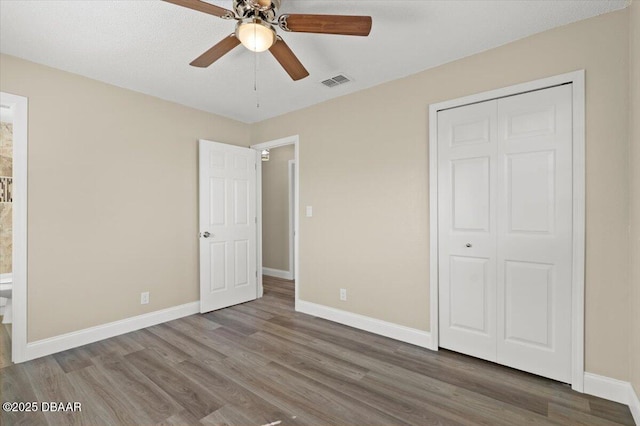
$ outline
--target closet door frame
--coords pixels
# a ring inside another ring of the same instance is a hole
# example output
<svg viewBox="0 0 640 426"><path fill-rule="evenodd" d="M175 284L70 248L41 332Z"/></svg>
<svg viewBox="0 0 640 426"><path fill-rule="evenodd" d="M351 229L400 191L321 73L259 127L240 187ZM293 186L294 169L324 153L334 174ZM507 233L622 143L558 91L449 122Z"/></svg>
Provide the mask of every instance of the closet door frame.
<svg viewBox="0 0 640 426"><path fill-rule="evenodd" d="M429 105L429 163L430 265L430 309L431 349L437 351L439 347L439 318L438 297L439 283L438 260L438 139L437 116L439 111L466 105L519 94L565 84L572 84L572 145L573 149L572 160L573 167L572 184L573 193L572 214L572 301L571 324L571 384L573 391L584 392L584 304L585 282L585 70L579 70L568 73L515 85Z"/></svg>

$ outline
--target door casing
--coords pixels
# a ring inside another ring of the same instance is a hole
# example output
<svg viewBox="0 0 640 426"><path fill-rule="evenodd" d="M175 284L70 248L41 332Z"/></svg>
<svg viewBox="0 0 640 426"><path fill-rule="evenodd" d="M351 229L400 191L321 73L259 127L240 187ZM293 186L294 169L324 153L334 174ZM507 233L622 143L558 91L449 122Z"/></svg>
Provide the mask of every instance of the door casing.
<svg viewBox="0 0 640 426"><path fill-rule="evenodd" d="M289 231L289 269L292 280L295 275L295 237L296 233L295 229L296 219L295 221L296 213L296 208L295 206L297 198L296 193L297 184L295 179L296 175L296 165L295 160L288 160L288 199L289 203L288 207L289 217L289 223L288 227Z"/></svg>
<svg viewBox="0 0 640 426"><path fill-rule="evenodd" d="M439 315L438 300L439 286L438 253L438 160L437 139L438 135L437 120L438 111L542 89L568 83L572 83L572 115L573 123L572 136L573 152L572 156L573 166L573 205L572 209L573 237L572 286L571 343L571 385L573 390L584 392L584 303L585 281L585 109L585 70L579 70L568 73L433 104L429 105L429 168L430 260L430 311L431 349L437 351L439 346Z"/></svg>

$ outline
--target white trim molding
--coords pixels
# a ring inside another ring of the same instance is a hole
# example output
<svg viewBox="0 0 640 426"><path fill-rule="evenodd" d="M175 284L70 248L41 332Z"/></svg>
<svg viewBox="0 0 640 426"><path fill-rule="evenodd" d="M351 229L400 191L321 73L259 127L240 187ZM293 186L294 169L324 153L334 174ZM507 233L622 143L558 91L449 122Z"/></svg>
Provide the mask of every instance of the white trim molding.
<svg viewBox="0 0 640 426"><path fill-rule="evenodd" d="M289 280L293 280L293 275L291 271L288 271L276 269L266 267L262 267L262 274L265 275L278 278Z"/></svg>
<svg viewBox="0 0 640 426"><path fill-rule="evenodd" d="M289 269L292 280L294 276L295 256L295 222L296 211L295 206L296 194L295 171L295 160L289 160L287 170L288 168L288 216L289 222L288 226L289 234L288 242L289 248Z"/></svg>
<svg viewBox="0 0 640 426"><path fill-rule="evenodd" d="M640 425L640 400L631 383L591 373L584 372L584 393L592 395L623 404L628 405L636 424Z"/></svg>
<svg viewBox="0 0 640 426"><path fill-rule="evenodd" d="M25 354L27 343L27 287L28 283L27 270L27 208L28 126L28 98L0 91L0 104L11 108L13 115L13 200L12 233L13 237L12 260L12 362L17 363L25 360Z"/></svg>
<svg viewBox="0 0 640 426"><path fill-rule="evenodd" d="M0 274L0 284L8 284L12 283L13 279L12 273L3 273L5 274Z"/></svg>
<svg viewBox="0 0 640 426"><path fill-rule="evenodd" d="M438 350L439 340L438 279L438 190L437 115L438 111L565 84L572 84L573 140L573 226L572 230L573 240L572 289L571 384L574 391L583 392L584 384L584 331L585 251L585 80L585 70L580 70L524 83L429 105L429 175L430 253L429 257L430 273L430 305L431 350Z"/></svg>
<svg viewBox="0 0 640 426"><path fill-rule="evenodd" d="M584 375L584 393L620 403L627 404L629 400L629 394L631 383L591 373L585 372Z"/></svg>
<svg viewBox="0 0 640 426"><path fill-rule="evenodd" d="M23 361L26 361L88 344L169 321L199 313L201 303L197 301L160 310L100 325L33 342L27 344Z"/></svg>
<svg viewBox="0 0 640 426"><path fill-rule="evenodd" d="M636 425L640 425L640 388L637 393L631 384L629 400L628 404L633 418L636 424Z"/></svg>
<svg viewBox="0 0 640 426"><path fill-rule="evenodd" d="M298 300L296 311L335 322L408 343L425 348L431 348L431 335L429 332L408 327L361 315L330 307L301 300Z"/></svg>

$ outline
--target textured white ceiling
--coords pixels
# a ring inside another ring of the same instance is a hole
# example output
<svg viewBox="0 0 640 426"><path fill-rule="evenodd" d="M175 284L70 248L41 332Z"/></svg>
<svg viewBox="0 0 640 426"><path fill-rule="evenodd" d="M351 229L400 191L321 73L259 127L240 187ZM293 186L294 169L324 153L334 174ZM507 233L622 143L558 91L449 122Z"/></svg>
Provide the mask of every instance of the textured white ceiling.
<svg viewBox="0 0 640 426"><path fill-rule="evenodd" d="M140 0L108 1L0 0L0 52L246 122L256 122L398 78L562 25L626 7L628 0L603 0L397 1L338 0L330 1L282 0L281 13L355 14L373 16L373 27L369 37L357 37L279 32L309 71L310 77L294 83L269 53L254 54L240 46L207 69L194 68L187 64L234 30L234 23L165 2ZM328 89L319 82L342 72L352 78L354 82ZM214 4L231 9L231 0L209 1ZM257 76L257 92L253 87Z"/></svg>

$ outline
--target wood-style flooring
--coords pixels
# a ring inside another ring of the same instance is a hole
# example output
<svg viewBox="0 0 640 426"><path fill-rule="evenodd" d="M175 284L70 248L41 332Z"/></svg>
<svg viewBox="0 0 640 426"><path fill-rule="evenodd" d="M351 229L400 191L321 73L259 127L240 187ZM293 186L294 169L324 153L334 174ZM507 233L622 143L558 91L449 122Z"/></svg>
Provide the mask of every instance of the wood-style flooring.
<svg viewBox="0 0 640 426"><path fill-rule="evenodd" d="M203 315L194 315L21 364L4 366L0 371L2 401L35 401L82 402L82 412L1 413L1 425L16 425L317 425L634 425L627 406L572 391L568 386L549 380L444 350L434 352L293 311L293 282L264 277L265 296L261 299ZM4 354L10 338L2 328L0 338Z"/></svg>

